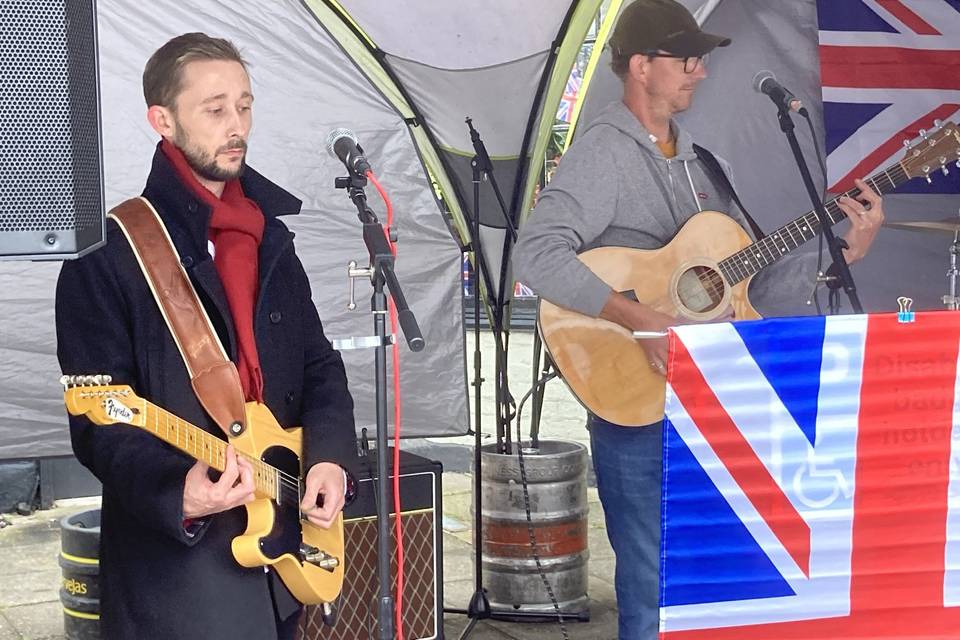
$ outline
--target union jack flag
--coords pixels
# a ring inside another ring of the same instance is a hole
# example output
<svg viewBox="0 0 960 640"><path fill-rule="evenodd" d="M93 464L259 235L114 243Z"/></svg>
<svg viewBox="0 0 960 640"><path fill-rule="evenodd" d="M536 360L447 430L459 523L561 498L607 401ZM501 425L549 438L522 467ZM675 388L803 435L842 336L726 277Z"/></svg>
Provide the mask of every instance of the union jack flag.
<svg viewBox="0 0 960 640"><path fill-rule="evenodd" d="M666 407L661 572L661 640L940 639L960 637L960 408L957 403L960 315L953 312L918 313L914 323L898 323L897 314L784 319L680 327L672 332Z"/></svg>
<svg viewBox="0 0 960 640"><path fill-rule="evenodd" d="M819 45L824 113L829 191L836 193L853 188L853 178L864 177L901 159L903 140L917 138L921 129L931 129L935 120L955 120L960 113L960 0L817 0L819 27ZM935 178L932 185L917 180L904 186L900 191L918 193L960 193L960 170L950 176Z"/></svg>
<svg viewBox="0 0 960 640"><path fill-rule="evenodd" d="M568 79L557 110L556 119L567 123L571 122L578 97L581 81L581 76L578 68L574 66Z"/></svg>

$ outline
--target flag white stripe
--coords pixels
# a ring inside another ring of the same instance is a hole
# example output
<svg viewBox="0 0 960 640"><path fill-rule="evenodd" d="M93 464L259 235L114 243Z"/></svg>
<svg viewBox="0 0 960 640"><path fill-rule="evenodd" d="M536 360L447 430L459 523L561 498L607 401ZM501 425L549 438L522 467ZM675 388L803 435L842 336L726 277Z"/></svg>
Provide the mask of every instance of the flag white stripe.
<svg viewBox="0 0 960 640"><path fill-rule="evenodd" d="M785 446L785 467L793 470L789 475L774 476L800 504L801 513L811 529L811 579L797 575L795 563L770 530L706 442L668 384L666 414L693 454L774 565L786 578L797 595L793 596L667 607L661 610L661 630L701 629L802 620L844 615L849 612L850 560L852 549L852 504L855 464L850 454L855 448L863 347L866 327L866 316L845 316L826 320L817 424L816 448L807 458L802 455L810 447ZM710 340L726 339L742 346L742 340L730 333L733 328L729 325L679 327L676 332L691 354L708 352L706 346ZM738 380L746 368L740 365L727 376ZM763 408L773 407L774 416L780 412L773 402ZM712 368L696 360L701 370ZM777 436L783 438L784 430L777 430ZM801 461L792 460L800 451Z"/></svg>
<svg viewBox="0 0 960 640"><path fill-rule="evenodd" d="M944 592L944 607L960 607L960 376L958 376L955 389L952 423L951 451L949 462L949 475L946 530ZM960 362L958 362L958 371L960 371Z"/></svg>

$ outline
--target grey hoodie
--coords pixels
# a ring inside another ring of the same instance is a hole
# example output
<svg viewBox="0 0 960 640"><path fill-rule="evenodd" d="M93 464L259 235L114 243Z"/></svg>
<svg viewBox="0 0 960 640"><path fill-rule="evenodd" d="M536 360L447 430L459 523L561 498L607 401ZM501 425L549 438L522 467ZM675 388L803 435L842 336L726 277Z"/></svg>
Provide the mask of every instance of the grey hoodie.
<svg viewBox="0 0 960 640"><path fill-rule="evenodd" d="M541 192L538 203L522 230L512 259L516 278L553 303L593 317L598 316L612 289L574 257L579 253L600 246L619 246L646 249L659 248L667 244L690 217L703 210L725 211L750 233L744 216L721 185L715 185L694 152L691 135L673 124L678 155L667 160L637 119L619 99L605 107L565 154L551 183ZM757 275L750 284L751 301L762 315L802 314L812 312L806 304L816 276L816 254L808 252L792 252ZM727 176L732 176L727 162L718 158Z"/></svg>

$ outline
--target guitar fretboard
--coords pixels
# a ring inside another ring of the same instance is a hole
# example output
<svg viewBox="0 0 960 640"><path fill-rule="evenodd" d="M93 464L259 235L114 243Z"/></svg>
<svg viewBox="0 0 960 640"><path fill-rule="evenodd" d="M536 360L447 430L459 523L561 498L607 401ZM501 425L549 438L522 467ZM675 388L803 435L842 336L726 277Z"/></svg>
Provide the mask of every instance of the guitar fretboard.
<svg viewBox="0 0 960 640"><path fill-rule="evenodd" d="M143 400L145 413L143 424L137 425L183 452L221 472L225 469L227 442L159 407ZM294 477L267 463L239 452L238 455L243 456L252 466L256 493L263 497L270 498L278 504L299 504L301 497L301 488L298 476Z"/></svg>
<svg viewBox="0 0 960 640"><path fill-rule="evenodd" d="M719 262L720 271L729 284L733 285L753 275L819 234L821 229L820 221L815 211L810 211L761 239ZM893 190L910 179L904 170L901 163L897 163L864 180L880 195ZM855 198L860 195L861 189L855 188L823 204L831 226L846 218L838 203L839 199L844 196Z"/></svg>

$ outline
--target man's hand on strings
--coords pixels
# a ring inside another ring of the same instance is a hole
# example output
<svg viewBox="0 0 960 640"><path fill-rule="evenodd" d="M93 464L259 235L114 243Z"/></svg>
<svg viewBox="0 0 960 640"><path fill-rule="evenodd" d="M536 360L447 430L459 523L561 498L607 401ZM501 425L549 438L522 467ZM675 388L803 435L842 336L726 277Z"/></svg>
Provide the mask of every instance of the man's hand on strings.
<svg viewBox="0 0 960 640"><path fill-rule="evenodd" d="M331 526L342 509L345 501L345 481L343 468L334 463L322 462L311 467L307 474L305 481L304 497L301 506L301 510L311 523L325 529Z"/></svg>
<svg viewBox="0 0 960 640"><path fill-rule="evenodd" d="M852 263L864 257L872 244L884 220L884 215L881 197L863 180L857 179L854 183L861 192L855 199L844 195L837 200L838 207L847 215L851 222L851 227L844 236L849 248L843 250L844 257L848 263Z"/></svg>
<svg viewBox="0 0 960 640"><path fill-rule="evenodd" d="M617 323L632 331L641 331L655 333L666 333L670 327L686 324L692 324L697 321L664 314L647 305L634 301L615 292L610 295L599 317ZM663 375L667 373L667 363L669 352L669 344L666 336L637 339L644 351L651 369ZM733 307L728 305L724 312L705 322L727 322L735 319Z"/></svg>
<svg viewBox="0 0 960 640"><path fill-rule="evenodd" d="M252 464L244 457L238 455L232 445L228 445L225 454L226 458L224 471L216 482L211 481L208 474L209 465L199 460L187 473L184 486L183 507L183 517L193 519L229 510L248 503L254 500L254 485Z"/></svg>

